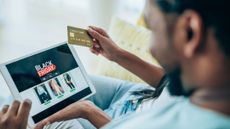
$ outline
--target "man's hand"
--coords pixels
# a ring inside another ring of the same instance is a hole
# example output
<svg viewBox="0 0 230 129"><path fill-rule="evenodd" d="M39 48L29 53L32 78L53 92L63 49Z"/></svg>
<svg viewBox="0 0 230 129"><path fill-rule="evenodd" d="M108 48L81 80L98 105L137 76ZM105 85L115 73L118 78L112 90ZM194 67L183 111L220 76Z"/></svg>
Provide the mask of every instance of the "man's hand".
<svg viewBox="0 0 230 129"><path fill-rule="evenodd" d="M76 118L83 118L89 120L95 127L99 128L110 122L111 118L106 115L105 113L95 106L92 102L85 100L83 101L79 101L74 103L60 111L56 113L42 121L38 123L35 127L35 129L41 129L45 126L53 123L56 122L68 120Z"/></svg>
<svg viewBox="0 0 230 129"><path fill-rule="evenodd" d="M91 52L97 55L101 54L102 55L108 59L112 61L117 61L115 60L119 57L118 56L123 50L115 44L109 36L103 29L96 27L90 26L88 30L88 33L92 36L94 44L93 43L93 48L91 48Z"/></svg>
<svg viewBox="0 0 230 129"><path fill-rule="evenodd" d="M7 105L3 107L3 108L0 113L0 129L26 129L28 120L29 113L31 108L31 102L30 100L26 100L21 103L18 101L14 101L12 105L10 106Z"/></svg>
<svg viewBox="0 0 230 129"><path fill-rule="evenodd" d="M93 53L97 55L100 54L107 58L108 59L115 62L126 69L133 73L139 77L152 86L156 88L158 85L164 74L165 74L163 69L157 66L151 64L145 61L133 54L119 47L115 44L104 30L100 28L90 26L88 30L88 32L92 37L94 42L93 47L91 50Z"/></svg>

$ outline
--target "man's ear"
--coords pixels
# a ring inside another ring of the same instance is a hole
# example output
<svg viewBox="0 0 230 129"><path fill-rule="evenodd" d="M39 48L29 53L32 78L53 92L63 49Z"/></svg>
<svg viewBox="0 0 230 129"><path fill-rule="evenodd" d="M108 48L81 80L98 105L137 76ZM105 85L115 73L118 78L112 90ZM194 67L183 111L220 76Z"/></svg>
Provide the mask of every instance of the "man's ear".
<svg viewBox="0 0 230 129"><path fill-rule="evenodd" d="M185 23L186 22L185 26L187 30L187 43L185 44L184 45L183 51L185 58L190 58L195 55L197 51L198 51L202 44L203 26L202 19L200 15L196 12L192 10L187 10L181 15L186 19Z"/></svg>

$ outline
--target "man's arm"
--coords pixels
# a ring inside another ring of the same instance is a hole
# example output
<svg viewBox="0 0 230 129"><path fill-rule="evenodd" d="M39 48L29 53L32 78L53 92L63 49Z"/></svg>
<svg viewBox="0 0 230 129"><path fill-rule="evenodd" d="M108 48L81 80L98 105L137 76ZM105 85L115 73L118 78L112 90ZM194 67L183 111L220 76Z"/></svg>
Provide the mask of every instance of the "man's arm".
<svg viewBox="0 0 230 129"><path fill-rule="evenodd" d="M89 34L94 38L94 45L92 49L91 50L94 54L98 55L99 54L103 55L103 56L112 61L117 63L128 70L136 75L152 86L154 87L157 86L157 85L163 76L164 75L164 71L163 69L148 63L144 61L138 57L120 48L113 42L109 36L103 29L91 26L88 30Z"/></svg>
<svg viewBox="0 0 230 129"><path fill-rule="evenodd" d="M164 74L164 70L161 68L151 64L141 59L133 54L126 51L122 50L119 55L118 58L114 61L120 65L133 73L142 79L150 85L154 87L158 85L159 82L162 78Z"/></svg>
<svg viewBox="0 0 230 129"><path fill-rule="evenodd" d="M76 102L72 104L60 111L56 113L51 116L40 122L36 125L35 129L43 129L44 126L57 122L67 120L78 118L82 118L87 120L91 122L91 124L95 126L96 128L100 128L102 127L111 121L111 118L105 113L100 109L97 107L90 101L84 100L86 101L82 101Z"/></svg>
<svg viewBox="0 0 230 129"><path fill-rule="evenodd" d="M104 112L99 108L95 106L92 106L91 109L85 112L85 119L89 120L96 128L100 128L107 124L108 123L113 119L110 117Z"/></svg>

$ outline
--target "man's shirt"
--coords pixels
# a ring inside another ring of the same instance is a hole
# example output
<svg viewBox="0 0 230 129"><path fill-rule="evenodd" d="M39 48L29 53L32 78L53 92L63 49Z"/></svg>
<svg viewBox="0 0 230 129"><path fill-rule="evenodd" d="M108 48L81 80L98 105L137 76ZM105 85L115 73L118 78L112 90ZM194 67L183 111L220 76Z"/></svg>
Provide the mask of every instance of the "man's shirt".
<svg viewBox="0 0 230 129"><path fill-rule="evenodd" d="M173 102L168 104L160 109L156 110L157 109L151 110L151 109L147 111L130 115L119 120L116 120L104 127L104 129L230 129L230 118L229 116L225 116L219 113L206 109L199 107L193 104L187 99L186 100L185 97L183 101Z"/></svg>

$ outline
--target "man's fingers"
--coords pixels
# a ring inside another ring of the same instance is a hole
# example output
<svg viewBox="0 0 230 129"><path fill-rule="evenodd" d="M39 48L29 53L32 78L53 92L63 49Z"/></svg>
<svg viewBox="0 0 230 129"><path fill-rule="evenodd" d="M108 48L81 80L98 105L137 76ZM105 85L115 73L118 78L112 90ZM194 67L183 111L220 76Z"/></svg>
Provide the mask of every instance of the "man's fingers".
<svg viewBox="0 0 230 129"><path fill-rule="evenodd" d="M106 32L106 31L101 28L93 26L90 26L88 27L98 32L104 36L109 37L109 36Z"/></svg>
<svg viewBox="0 0 230 129"><path fill-rule="evenodd" d="M106 31L101 28L93 26L89 26L89 28L91 28L96 31L103 35L104 36L109 37L109 36L106 32Z"/></svg>
<svg viewBox="0 0 230 129"><path fill-rule="evenodd" d="M18 112L18 115L16 116L21 117L19 118L23 120L21 121L27 121L29 116L29 114L31 107L32 102L30 100L26 99L27 100L23 101Z"/></svg>
<svg viewBox="0 0 230 129"><path fill-rule="evenodd" d="M92 48L90 48L90 51L95 54L98 55L99 53L99 52Z"/></svg>
<svg viewBox="0 0 230 129"><path fill-rule="evenodd" d="M9 107L9 105L4 105L2 109L2 113L4 114L8 111Z"/></svg>
<svg viewBox="0 0 230 129"><path fill-rule="evenodd" d="M50 124L48 121L44 120L40 122L36 124L37 125L33 128L36 129L43 129L45 126Z"/></svg>
<svg viewBox="0 0 230 129"><path fill-rule="evenodd" d="M103 41L105 39L103 35L100 34L96 31L90 28L89 27L88 31L91 36L100 42L101 41Z"/></svg>
<svg viewBox="0 0 230 129"><path fill-rule="evenodd" d="M47 118L36 124L37 125L33 128L36 129L42 129L46 126L51 124L55 122L58 122L60 119L59 120L60 116L58 116L58 113L55 113L55 114Z"/></svg>
<svg viewBox="0 0 230 129"><path fill-rule="evenodd" d="M41 122L44 126L47 125L51 124L55 122L58 122L63 120L65 119L62 119L66 117L64 115L66 114L61 113L61 111L58 112L50 116Z"/></svg>
<svg viewBox="0 0 230 129"><path fill-rule="evenodd" d="M92 49L98 53L101 53L99 52L103 49L102 48L99 44L95 42L93 45Z"/></svg>
<svg viewBox="0 0 230 129"><path fill-rule="evenodd" d="M8 110L9 110L10 115L16 116L18 112L20 106L20 102L17 100L15 100L11 106Z"/></svg>
<svg viewBox="0 0 230 129"><path fill-rule="evenodd" d="M52 115L45 119L45 122L48 123L52 123L61 121L68 120L78 117L80 115L76 115L76 113L73 108L75 108L75 105L70 105L60 111ZM79 113L78 111L77 113Z"/></svg>
<svg viewBox="0 0 230 129"><path fill-rule="evenodd" d="M26 126L28 122L29 113L31 108L31 104L32 102L31 101L27 99L28 100L23 101L21 105L20 104L20 108L19 108L17 117L18 121L22 122L21 123L21 127L26 127Z"/></svg>

